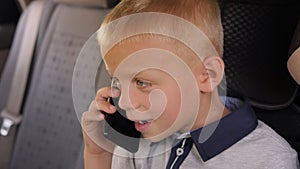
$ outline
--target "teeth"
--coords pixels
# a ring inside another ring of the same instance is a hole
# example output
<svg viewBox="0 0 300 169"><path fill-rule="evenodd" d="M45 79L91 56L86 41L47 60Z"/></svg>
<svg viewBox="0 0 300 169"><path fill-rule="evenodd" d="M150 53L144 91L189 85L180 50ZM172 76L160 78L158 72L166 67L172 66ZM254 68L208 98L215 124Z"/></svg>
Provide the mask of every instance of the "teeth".
<svg viewBox="0 0 300 169"><path fill-rule="evenodd" d="M148 123L150 121L142 120L140 121L138 121L138 123L143 125L144 124Z"/></svg>

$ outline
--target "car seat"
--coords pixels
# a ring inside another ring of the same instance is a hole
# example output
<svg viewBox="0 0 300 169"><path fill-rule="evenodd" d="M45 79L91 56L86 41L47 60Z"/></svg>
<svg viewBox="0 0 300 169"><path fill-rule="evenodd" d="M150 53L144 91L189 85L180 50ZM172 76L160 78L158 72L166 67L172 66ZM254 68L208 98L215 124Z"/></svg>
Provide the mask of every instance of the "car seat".
<svg viewBox="0 0 300 169"><path fill-rule="evenodd" d="M289 47L300 16L300 2L293 0L220 0L221 9L224 31L224 59L226 67L225 72L227 84L227 94L230 96L246 98L251 103L255 110L259 119L265 122L287 140L296 151L300 152L300 108L293 103L297 94L298 85L290 75L287 68L287 63L289 56Z"/></svg>
<svg viewBox="0 0 300 169"><path fill-rule="evenodd" d="M18 130L12 155L10 169L70 169L83 168L82 151L83 143L80 124L75 113L72 98L72 81L73 69L78 55L84 43L99 27L102 20L107 13L117 2L116 0L48 0L44 8L41 21L38 39L32 64L25 97L23 101L22 112L23 118ZM2 110L7 102L7 98L11 83L16 61L19 55L18 50L22 36L22 27L28 18L23 16L18 25L18 29L14 38L14 44L3 73L0 84L0 109ZM0 158L4 156L9 154L0 154ZM82 95L85 96L84 89ZM86 77L82 76L83 80Z"/></svg>
<svg viewBox="0 0 300 169"><path fill-rule="evenodd" d="M287 64L288 68L289 71L292 76L299 85L300 83L300 71L299 67L300 63L300 20L299 20L297 28L295 33L290 48L290 57ZM297 98L298 97L299 97L299 90ZM298 101L297 103L299 103Z"/></svg>
<svg viewBox="0 0 300 169"><path fill-rule="evenodd" d="M15 1L7 0L3 0L1 1L0 2L0 49L0 80L1 78L1 74L8 55L9 49L10 48L13 37L15 30L16 24L18 20L20 14L20 10L19 10L16 2Z"/></svg>

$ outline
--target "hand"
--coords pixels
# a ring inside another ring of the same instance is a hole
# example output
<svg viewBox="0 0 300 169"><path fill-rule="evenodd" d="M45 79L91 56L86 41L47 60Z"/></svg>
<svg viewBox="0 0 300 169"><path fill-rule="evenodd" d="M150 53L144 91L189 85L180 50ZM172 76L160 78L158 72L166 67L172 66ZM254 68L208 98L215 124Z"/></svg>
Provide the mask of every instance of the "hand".
<svg viewBox="0 0 300 169"><path fill-rule="evenodd" d="M96 96L95 100L91 103L88 111L83 113L81 121L83 132L83 136L85 144L85 151L91 154L98 155L104 154L110 152L108 153L113 153L114 144L105 138L102 133L103 133L104 117L103 113L100 112L102 111L111 114L116 112L116 107L107 102L107 98L112 97L111 88L109 87L105 87L98 90Z"/></svg>

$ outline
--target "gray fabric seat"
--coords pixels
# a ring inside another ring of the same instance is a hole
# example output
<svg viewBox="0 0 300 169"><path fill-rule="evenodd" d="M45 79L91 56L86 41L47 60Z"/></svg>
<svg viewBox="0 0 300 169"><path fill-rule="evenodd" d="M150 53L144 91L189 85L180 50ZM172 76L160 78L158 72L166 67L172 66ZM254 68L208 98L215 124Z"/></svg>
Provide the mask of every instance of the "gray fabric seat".
<svg viewBox="0 0 300 169"><path fill-rule="evenodd" d="M82 151L83 143L80 124L74 110L72 95L72 83L73 69L77 58L82 47L87 39L98 29L103 18L109 9L116 1L107 3L105 0L58 0L47 2L42 18L40 32L29 83L23 103L23 110L22 108L23 119L18 131L12 157L11 164L11 169L66 169L83 168ZM22 26L19 26L15 39L13 50L8 61L3 74L0 85L0 109L3 109L7 99L15 64L18 54L19 41L22 36ZM27 19L25 15L20 21L20 25L24 24Z"/></svg>

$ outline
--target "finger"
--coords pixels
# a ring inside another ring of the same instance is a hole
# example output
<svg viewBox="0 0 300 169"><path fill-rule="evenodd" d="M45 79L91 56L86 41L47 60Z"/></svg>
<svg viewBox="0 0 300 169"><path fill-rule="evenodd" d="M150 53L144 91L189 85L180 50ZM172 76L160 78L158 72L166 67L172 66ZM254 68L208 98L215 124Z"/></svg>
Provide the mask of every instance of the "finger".
<svg viewBox="0 0 300 169"><path fill-rule="evenodd" d="M108 102L108 98L111 97L112 97L111 87L106 87L99 89L97 92L95 100L97 106L97 110L106 112L107 113L111 114L115 112L116 111L116 107L112 105Z"/></svg>
<svg viewBox="0 0 300 169"><path fill-rule="evenodd" d="M105 101L110 97L112 97L111 88L112 87L105 87L100 89L99 89L96 94L95 100L98 102L99 101Z"/></svg>
<svg viewBox="0 0 300 169"><path fill-rule="evenodd" d="M116 107L108 102L109 101L100 101L96 103L97 105L97 110L110 114L114 114L112 113L116 112Z"/></svg>
<svg viewBox="0 0 300 169"><path fill-rule="evenodd" d="M102 114L97 108L97 105L95 101L92 101L89 107L89 110L88 111L83 113L83 117L85 121L102 121L104 118L103 112Z"/></svg>

